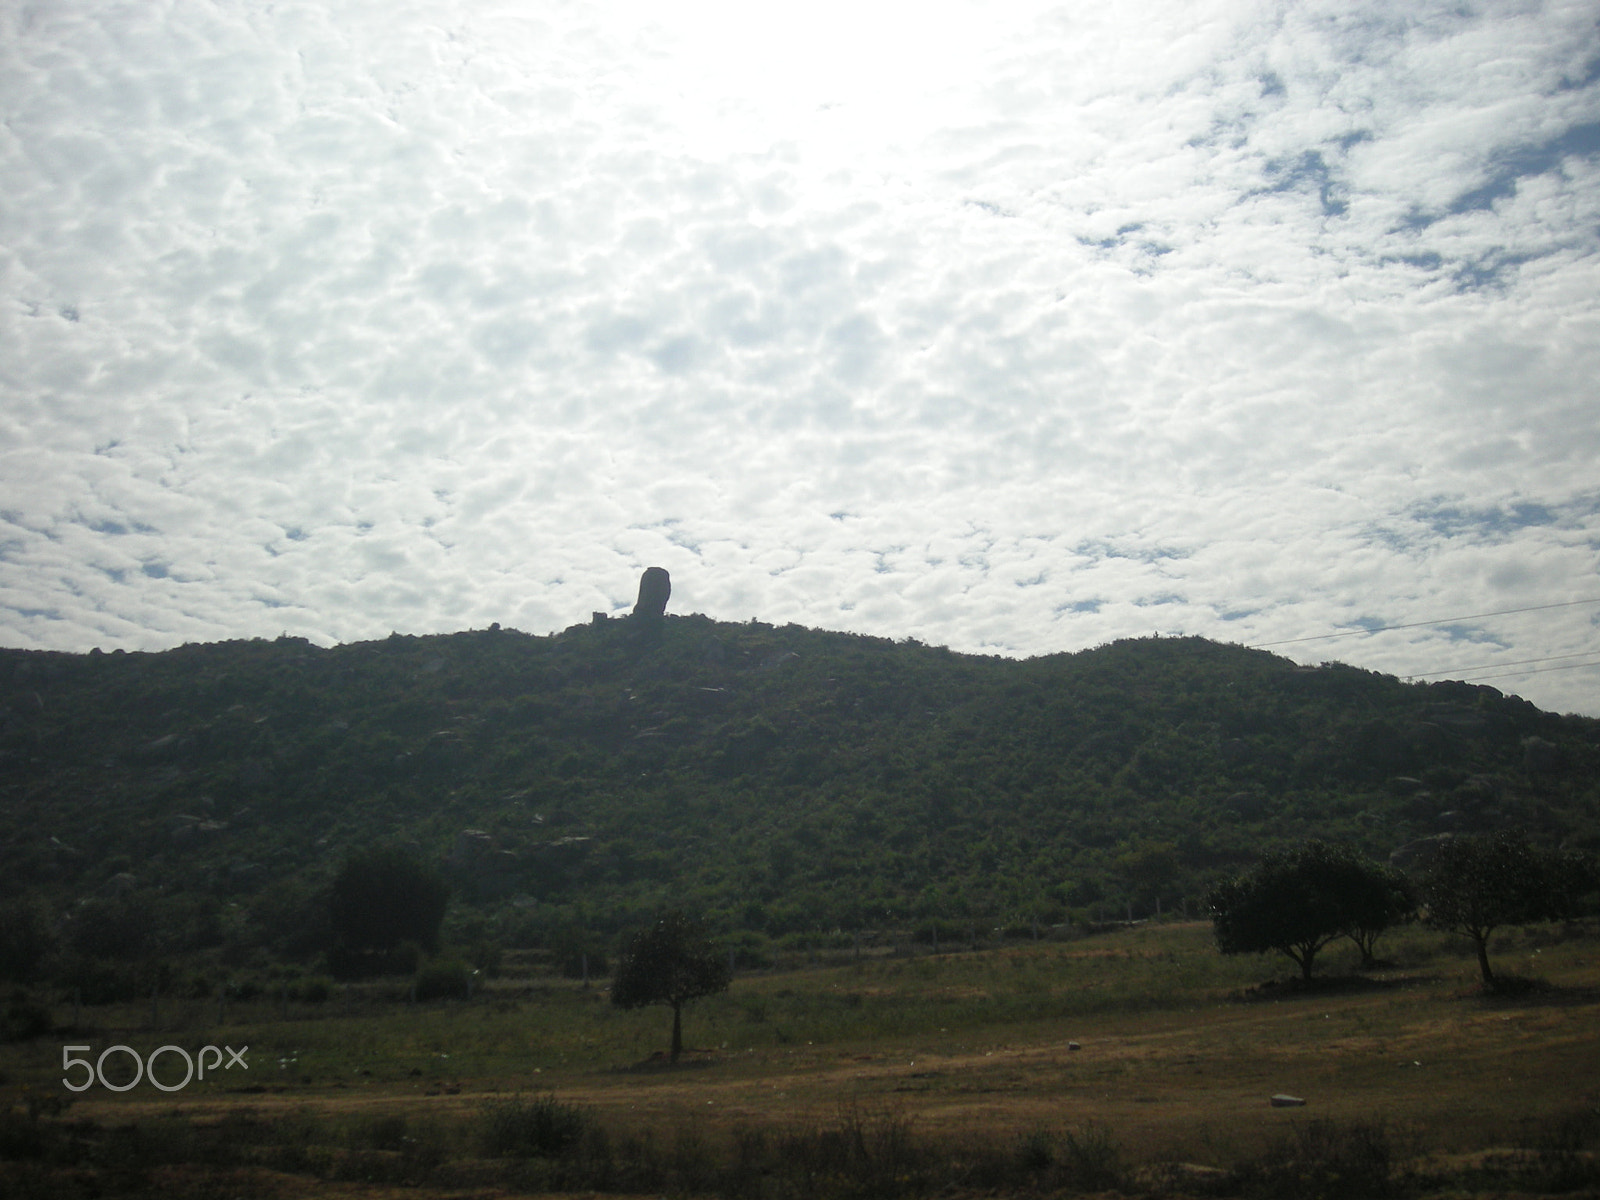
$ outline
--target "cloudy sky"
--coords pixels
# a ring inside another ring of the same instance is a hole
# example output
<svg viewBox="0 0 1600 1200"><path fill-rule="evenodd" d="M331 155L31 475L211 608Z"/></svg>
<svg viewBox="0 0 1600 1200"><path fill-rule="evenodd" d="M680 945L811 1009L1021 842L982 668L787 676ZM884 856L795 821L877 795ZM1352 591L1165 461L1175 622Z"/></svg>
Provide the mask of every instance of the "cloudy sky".
<svg viewBox="0 0 1600 1200"><path fill-rule="evenodd" d="M1188 0L1123 4L523 0L5 0L0 13L0 645L144 649L285 632L324 643L502 625L541 634L631 607L642 567L672 572L672 611L843 629L1013 656L1079 649L1129 635L1189 633L1419 677L1481 677L1547 707L1600 715L1600 604L1600 36L1594 3Z"/></svg>

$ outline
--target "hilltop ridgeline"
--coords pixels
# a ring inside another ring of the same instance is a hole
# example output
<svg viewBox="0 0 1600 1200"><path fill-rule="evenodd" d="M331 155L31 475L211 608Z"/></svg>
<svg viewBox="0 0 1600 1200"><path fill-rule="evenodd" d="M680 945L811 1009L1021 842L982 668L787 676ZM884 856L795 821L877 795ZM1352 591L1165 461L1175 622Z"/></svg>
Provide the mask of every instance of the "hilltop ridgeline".
<svg viewBox="0 0 1600 1200"><path fill-rule="evenodd" d="M634 621L597 621L543 637L500 628L318 648L301 639L240 641L131 654L0 651L0 840L7 868L0 887L67 913L87 899L141 897L177 941L238 938L274 954L306 954L317 938L316 900L349 850L389 839L445 870L454 890L452 927L517 944L569 927L612 932L669 902L697 909L714 928L772 934L933 921L963 928L1191 908L1211 877L1309 835L1345 839L1376 858L1405 857L1423 838L1520 825L1537 839L1594 849L1600 842L1600 721L1554 715L1485 686L1411 683L1337 664L1304 668L1269 653L1192 638L1148 638L1022 661L964 655L914 642L657 613L653 635L641 641Z"/></svg>

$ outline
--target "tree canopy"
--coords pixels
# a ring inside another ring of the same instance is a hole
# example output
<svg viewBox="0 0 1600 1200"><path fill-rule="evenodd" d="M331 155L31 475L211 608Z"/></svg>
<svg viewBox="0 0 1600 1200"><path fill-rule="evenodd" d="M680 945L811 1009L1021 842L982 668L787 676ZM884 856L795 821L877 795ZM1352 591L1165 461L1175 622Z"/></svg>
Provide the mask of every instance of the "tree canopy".
<svg viewBox="0 0 1600 1200"><path fill-rule="evenodd" d="M1417 888L1406 874L1398 868L1356 859L1348 879L1348 925L1344 932L1360 950L1363 966L1371 966L1376 960L1376 942L1383 933L1392 927L1412 921L1415 917L1419 901Z"/></svg>
<svg viewBox="0 0 1600 1200"><path fill-rule="evenodd" d="M355 852L345 862L332 884L329 908L336 937L344 948L359 953L385 953L408 941L430 951L437 948L440 927L447 907L449 890L441 876L403 848L388 846Z"/></svg>
<svg viewBox="0 0 1600 1200"><path fill-rule="evenodd" d="M1314 839L1293 849L1268 855L1252 870L1217 883L1206 897L1218 945L1224 954L1281 952L1301 967L1302 977L1310 979L1315 956L1327 943L1341 936L1352 936L1368 959L1371 945L1382 931L1410 914L1409 893L1391 869L1365 860L1347 848Z"/></svg>
<svg viewBox="0 0 1600 1200"><path fill-rule="evenodd" d="M1488 957L1488 940L1496 928L1567 916L1593 880L1593 865L1578 856L1534 847L1520 829L1487 835L1465 836L1442 840L1428 865L1422 888L1427 924L1467 936L1475 948L1483 984L1493 987L1497 981Z"/></svg>
<svg viewBox="0 0 1600 1200"><path fill-rule="evenodd" d="M676 1063L682 1051L681 1012L683 1005L696 998L724 991L732 978L726 957L708 940L698 923L679 911L671 911L627 942L614 976L611 991L611 1002L624 1010L657 1004L671 1005L673 1012L671 1060Z"/></svg>

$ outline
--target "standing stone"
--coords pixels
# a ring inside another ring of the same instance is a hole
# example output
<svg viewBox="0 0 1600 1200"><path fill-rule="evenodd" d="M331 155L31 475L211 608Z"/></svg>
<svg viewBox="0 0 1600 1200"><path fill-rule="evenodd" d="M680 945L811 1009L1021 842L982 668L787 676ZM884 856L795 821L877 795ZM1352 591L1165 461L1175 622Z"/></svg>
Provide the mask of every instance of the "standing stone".
<svg viewBox="0 0 1600 1200"><path fill-rule="evenodd" d="M635 617L658 619L663 617L666 604L671 594L670 575L664 568L650 567L644 571L640 581L638 596L633 613Z"/></svg>

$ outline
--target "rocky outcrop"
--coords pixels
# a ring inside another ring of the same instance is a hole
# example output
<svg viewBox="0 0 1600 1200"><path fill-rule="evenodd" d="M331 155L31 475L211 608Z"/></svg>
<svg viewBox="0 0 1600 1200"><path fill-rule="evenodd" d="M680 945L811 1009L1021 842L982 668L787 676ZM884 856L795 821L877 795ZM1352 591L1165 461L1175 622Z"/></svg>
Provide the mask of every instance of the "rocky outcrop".
<svg viewBox="0 0 1600 1200"><path fill-rule="evenodd" d="M666 605L671 593L670 575L664 568L651 566L644 571L640 581L638 596L633 612L633 617L660 620L663 616Z"/></svg>

